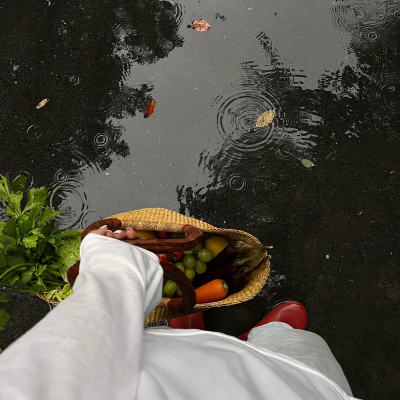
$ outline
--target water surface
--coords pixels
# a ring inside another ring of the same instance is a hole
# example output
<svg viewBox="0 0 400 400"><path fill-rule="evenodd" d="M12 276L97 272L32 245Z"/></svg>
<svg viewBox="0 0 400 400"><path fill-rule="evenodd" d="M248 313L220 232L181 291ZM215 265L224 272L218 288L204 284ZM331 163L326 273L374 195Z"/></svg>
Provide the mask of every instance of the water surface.
<svg viewBox="0 0 400 400"><path fill-rule="evenodd" d="M65 212L57 220L61 228L83 228L93 221L120 212L149 207L164 207L204 220L216 226L246 230L274 248L271 275L263 290L251 302L206 312L207 328L236 336L256 324L273 302L289 297L304 303L309 315L308 329L324 337L345 371L356 398L380 399L399 384L399 308L400 292L399 261L399 88L400 2L355 0L241 1L96 1L63 2L50 0L33 2L23 0L18 3L1 1L0 133L1 137L1 173L28 174L30 187L44 185L50 189L52 206ZM7 345L28 328L20 322L14 322L13 333L0 333ZM275 109L275 118L267 127L255 128L260 113ZM192 21L203 18L213 26L206 33L192 30ZM150 98L156 101L155 114L144 119L145 106ZM304 168L299 159L311 160L316 167ZM40 109L35 108L44 98L50 101Z"/></svg>

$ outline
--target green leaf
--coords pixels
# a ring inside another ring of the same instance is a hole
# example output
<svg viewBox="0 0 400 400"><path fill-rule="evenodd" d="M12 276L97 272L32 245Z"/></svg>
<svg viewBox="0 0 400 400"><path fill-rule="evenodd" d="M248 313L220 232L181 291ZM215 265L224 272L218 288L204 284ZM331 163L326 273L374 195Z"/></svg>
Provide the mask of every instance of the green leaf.
<svg viewBox="0 0 400 400"><path fill-rule="evenodd" d="M11 219L1 225L0 229L2 234L16 238L17 237L16 224L16 220L15 218L11 218Z"/></svg>
<svg viewBox="0 0 400 400"><path fill-rule="evenodd" d="M12 291L10 290L8 291L3 295L0 295L0 302L7 302L11 301L10 296L11 298Z"/></svg>
<svg viewBox="0 0 400 400"><path fill-rule="evenodd" d="M51 236L54 237L67 237L71 236L74 237L79 236L82 234L83 230L74 230L68 229L63 232L58 231Z"/></svg>
<svg viewBox="0 0 400 400"><path fill-rule="evenodd" d="M12 190L11 185L9 179L9 174L8 172L6 176L0 175L1 179L1 182L0 187L1 185L2 192L10 194Z"/></svg>
<svg viewBox="0 0 400 400"><path fill-rule="evenodd" d="M7 226L7 222L0 222L0 233L2 233L4 228Z"/></svg>
<svg viewBox="0 0 400 400"><path fill-rule="evenodd" d="M69 292L70 288L70 284L66 284L65 286L64 284L64 287L62 291L64 295Z"/></svg>
<svg viewBox="0 0 400 400"><path fill-rule="evenodd" d="M45 187L40 187L42 188L32 188L28 193L28 198L26 206L23 211L23 213L35 208L41 208L45 206L46 204L47 199L48 195L47 191Z"/></svg>
<svg viewBox="0 0 400 400"><path fill-rule="evenodd" d="M13 192L16 192L23 191L25 187L26 182L28 179L29 178L22 175L18 175L13 181L11 184L11 188Z"/></svg>
<svg viewBox="0 0 400 400"><path fill-rule="evenodd" d="M5 244L7 244L16 245L17 243L16 239L10 236L5 235L1 234L0 235L0 243Z"/></svg>
<svg viewBox="0 0 400 400"><path fill-rule="evenodd" d="M47 243L45 247L42 255L45 259L46 260L50 260L54 258L55 256L55 248L51 244Z"/></svg>
<svg viewBox="0 0 400 400"><path fill-rule="evenodd" d="M7 266L7 256L4 252L0 252L0 269L1 269Z"/></svg>
<svg viewBox="0 0 400 400"><path fill-rule="evenodd" d="M24 237L22 241L25 247L28 248L34 248L37 246L37 242L39 238L38 236L26 236L28 237Z"/></svg>
<svg viewBox="0 0 400 400"><path fill-rule="evenodd" d="M56 291L55 293L55 297L61 302L63 300L61 296L59 291Z"/></svg>
<svg viewBox="0 0 400 400"><path fill-rule="evenodd" d="M40 208L35 208L37 209L32 209L29 214L29 224L32 230L35 228L37 221L38 218L40 213Z"/></svg>
<svg viewBox="0 0 400 400"><path fill-rule="evenodd" d="M25 286L31 279L32 277L33 271L30 271L28 270L22 273L21 272L20 280L20 284Z"/></svg>
<svg viewBox="0 0 400 400"><path fill-rule="evenodd" d="M30 295L34 296L37 293L42 293L46 291L46 289L41 286L37 284L33 284L29 289L30 289Z"/></svg>
<svg viewBox="0 0 400 400"><path fill-rule="evenodd" d="M67 275L67 273L70 267L64 266L60 268L59 270L60 274L61 272L62 278L65 282L68 282Z"/></svg>
<svg viewBox="0 0 400 400"><path fill-rule="evenodd" d="M10 251L7 255L7 262L8 266L12 267L18 264L26 263L25 254L24 250L22 246L18 246Z"/></svg>
<svg viewBox="0 0 400 400"><path fill-rule="evenodd" d="M35 275L39 277L46 269L47 267L47 265L39 265L36 271L35 270Z"/></svg>
<svg viewBox="0 0 400 400"><path fill-rule="evenodd" d="M39 220L38 224L39 228L41 226L50 220L63 213L63 211L57 211L52 213L52 209L51 207L47 207L42 213Z"/></svg>
<svg viewBox="0 0 400 400"><path fill-rule="evenodd" d="M7 205L6 206L6 214L15 216L15 212Z"/></svg>
<svg viewBox="0 0 400 400"><path fill-rule="evenodd" d="M57 229L55 225L55 221L54 219L50 221L45 225L38 229L42 230L40 232L47 238L49 238L53 236L52 233L57 230Z"/></svg>
<svg viewBox="0 0 400 400"><path fill-rule="evenodd" d="M50 300L52 298L56 291L56 289L55 289L53 290L52 290L44 294L45 298L48 300Z"/></svg>
<svg viewBox="0 0 400 400"><path fill-rule="evenodd" d="M9 315L3 308L1 311L0 309L0 330L4 330L5 327L7 322L8 322L10 316Z"/></svg>
<svg viewBox="0 0 400 400"><path fill-rule="evenodd" d="M17 222L17 226L22 233L24 235L28 235L29 233L33 228L33 227L30 223L30 219L28 215L23 214L19 216L18 216L16 220Z"/></svg>
<svg viewBox="0 0 400 400"><path fill-rule="evenodd" d="M38 236L38 237L47 239L45 235L43 233L43 228L35 228L30 231L30 233L31 235Z"/></svg>
<svg viewBox="0 0 400 400"><path fill-rule="evenodd" d="M12 285L17 284L15 283L19 280L19 276L17 272L16 274L9 278L8 281L9 284Z"/></svg>
<svg viewBox="0 0 400 400"><path fill-rule="evenodd" d="M47 291L47 288L43 281L43 279L39 276L37 279L37 284L41 286L43 286Z"/></svg>
<svg viewBox="0 0 400 400"><path fill-rule="evenodd" d="M307 159L301 159L301 163L307 168L311 168L312 167L316 165L311 161Z"/></svg>
<svg viewBox="0 0 400 400"><path fill-rule="evenodd" d="M18 217L21 213L21 201L23 197L23 193L18 194L14 193L8 195L9 199L8 200L9 206Z"/></svg>
<svg viewBox="0 0 400 400"><path fill-rule="evenodd" d="M57 262L61 263L65 266L70 267L76 263L80 259L79 249L81 240L79 235L74 238L70 239L65 239L56 244L56 248Z"/></svg>

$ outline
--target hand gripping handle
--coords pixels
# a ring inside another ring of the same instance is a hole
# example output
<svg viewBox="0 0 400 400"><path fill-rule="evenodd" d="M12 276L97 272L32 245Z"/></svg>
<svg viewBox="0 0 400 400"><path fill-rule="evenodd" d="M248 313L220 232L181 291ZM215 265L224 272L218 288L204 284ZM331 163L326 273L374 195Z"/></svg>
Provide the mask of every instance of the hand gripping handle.
<svg viewBox="0 0 400 400"><path fill-rule="evenodd" d="M124 239L123 241L129 244L135 245L157 254L191 250L199 243L203 240L203 234L199 228L187 224L182 227L181 232L186 234L186 239ZM182 293L182 298L174 298L169 300L167 304L168 308L179 313L185 313L191 311L196 303L196 293L190 281L182 271L172 263L165 261L160 261L161 267L163 268L165 276L176 283ZM101 220L93 223L84 230L81 236L82 241L91 231L98 229L106 224L108 229L113 231L121 228L122 222L114 217L109 219ZM79 273L80 262L78 261L68 270L67 279L72 288Z"/></svg>

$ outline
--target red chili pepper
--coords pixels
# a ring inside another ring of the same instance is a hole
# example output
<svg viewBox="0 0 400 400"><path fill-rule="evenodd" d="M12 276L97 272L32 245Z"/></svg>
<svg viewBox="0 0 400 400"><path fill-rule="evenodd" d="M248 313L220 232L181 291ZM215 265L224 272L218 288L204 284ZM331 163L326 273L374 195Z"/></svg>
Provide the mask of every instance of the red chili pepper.
<svg viewBox="0 0 400 400"><path fill-rule="evenodd" d="M184 257L184 253L181 251L175 251L177 252L170 253L173 258L174 258L175 262L179 261Z"/></svg>
<svg viewBox="0 0 400 400"><path fill-rule="evenodd" d="M166 239L167 235L166 231L158 231L157 233L159 237L159 238Z"/></svg>

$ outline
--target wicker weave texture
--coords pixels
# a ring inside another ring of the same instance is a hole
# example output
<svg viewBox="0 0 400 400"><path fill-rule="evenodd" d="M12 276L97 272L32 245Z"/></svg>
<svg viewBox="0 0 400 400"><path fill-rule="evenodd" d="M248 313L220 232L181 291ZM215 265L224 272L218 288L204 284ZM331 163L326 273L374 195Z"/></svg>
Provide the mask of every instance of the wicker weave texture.
<svg viewBox="0 0 400 400"><path fill-rule="evenodd" d="M204 231L221 234L229 238L232 244L240 246L242 244L257 245L261 245L257 238L245 232L231 229L219 229L203 221L188 217L170 210L161 208L147 208L139 210L122 213L107 217L110 218L118 218L122 223L122 229L129 227L138 230L145 230L175 232L180 232L183 225L188 224L195 226ZM178 314L168 309L166 305L170 298L163 298L156 308L144 322L145 323L157 322L181 316L192 314L212 308L228 306L241 303L250 300L256 296L265 284L268 278L270 271L270 263L268 259L262 267L250 275L247 285L244 289L219 301L201 304L196 305L191 312L183 314ZM257 266L258 262L267 254L265 250L262 254L250 261L247 265L251 267ZM46 301L53 304L58 304L58 301L46 300L42 294L36 294L41 298ZM245 257L256 253L256 250L243 252Z"/></svg>

